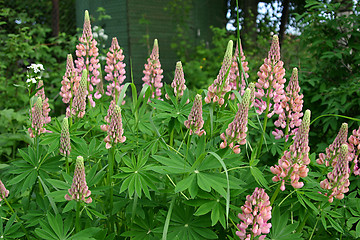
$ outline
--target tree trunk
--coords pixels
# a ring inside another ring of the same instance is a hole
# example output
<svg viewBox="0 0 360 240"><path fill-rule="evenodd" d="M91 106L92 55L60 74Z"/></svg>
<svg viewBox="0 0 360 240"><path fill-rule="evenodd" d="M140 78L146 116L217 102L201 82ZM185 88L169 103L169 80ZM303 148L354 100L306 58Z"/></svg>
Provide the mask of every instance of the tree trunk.
<svg viewBox="0 0 360 240"><path fill-rule="evenodd" d="M279 43L281 47L283 40L285 36L285 32L287 23L289 18L289 6L290 0L283 0L282 3L282 7L283 5L281 20L279 34Z"/></svg>
<svg viewBox="0 0 360 240"><path fill-rule="evenodd" d="M56 37L59 35L59 0L52 0L52 34L55 38Z"/></svg>

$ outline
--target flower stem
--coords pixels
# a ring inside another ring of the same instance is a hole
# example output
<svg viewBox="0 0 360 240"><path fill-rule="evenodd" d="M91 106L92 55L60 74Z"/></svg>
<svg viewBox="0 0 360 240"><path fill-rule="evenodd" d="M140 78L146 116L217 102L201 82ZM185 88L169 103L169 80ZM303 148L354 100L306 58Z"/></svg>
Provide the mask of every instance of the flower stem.
<svg viewBox="0 0 360 240"><path fill-rule="evenodd" d="M75 226L75 231L77 234L80 230L80 201L77 201L76 206L76 211Z"/></svg>
<svg viewBox="0 0 360 240"><path fill-rule="evenodd" d="M115 149L113 143L112 146L109 150L109 157L108 162L109 160L108 171L108 182L110 189L110 201L109 206L110 224L110 231L112 230L113 226L113 218L112 214L113 206L113 190L112 179L114 167L114 163Z"/></svg>
<svg viewBox="0 0 360 240"><path fill-rule="evenodd" d="M6 204L9 208L13 215L14 213L15 215L15 217L18 222L21 223L21 227L25 234L27 239L30 239L27 231L23 225L23 224L19 217L18 217L8 201L6 200L8 199L4 198L2 199L4 200Z"/></svg>
<svg viewBox="0 0 360 240"><path fill-rule="evenodd" d="M259 145L257 150L257 154L256 155L258 159L261 153L261 150L263 142L263 140L265 136L266 128L268 119L268 115L270 106L270 90L268 90L267 102L266 103L267 105L265 113L264 121L263 126L263 130L262 135L260 139Z"/></svg>
<svg viewBox="0 0 360 240"><path fill-rule="evenodd" d="M68 175L69 171L69 166L68 155L66 154L65 158L66 172Z"/></svg>

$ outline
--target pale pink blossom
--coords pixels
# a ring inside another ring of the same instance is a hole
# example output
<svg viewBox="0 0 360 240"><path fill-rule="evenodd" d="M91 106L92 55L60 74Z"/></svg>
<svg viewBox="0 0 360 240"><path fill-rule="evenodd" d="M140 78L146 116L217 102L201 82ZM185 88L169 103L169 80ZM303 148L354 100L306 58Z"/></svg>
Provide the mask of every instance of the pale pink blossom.
<svg viewBox="0 0 360 240"><path fill-rule="evenodd" d="M161 89L163 85L162 81L163 75L162 76L163 70L162 68L161 70L161 65L159 59L159 48L157 39L155 39L151 55L150 56L147 60L147 63L143 66L145 66L145 70L143 70L144 76L142 79L144 81L143 86L146 85L144 84L149 85L152 93L150 97L151 98L161 99Z"/></svg>
<svg viewBox="0 0 360 240"><path fill-rule="evenodd" d="M108 149L112 147L118 143L122 143L125 142L126 138L123 134L124 132L122 123L121 110L119 106L117 105L112 101L109 107L108 114L109 116L105 117L105 121L109 123L105 125L100 126L103 131L107 131L107 135L104 140L106 143L106 148Z"/></svg>
<svg viewBox="0 0 360 240"><path fill-rule="evenodd" d="M271 219L271 212L272 208L270 203L269 198L264 189L260 188L256 188L251 196L247 195L245 203L241 208L242 210L242 214L238 213L238 217L241 221L240 224L236 224L239 231L236 231L236 235L243 240L247 240L254 239L254 237L260 237L257 239L264 239L270 231L272 224L267 222Z"/></svg>
<svg viewBox="0 0 360 240"><path fill-rule="evenodd" d="M349 157L349 161L354 161L354 168L352 169L355 176L356 175L360 175L359 157L360 151L360 127L356 130L355 128L353 131L351 136L349 137L348 142Z"/></svg>
<svg viewBox="0 0 360 240"><path fill-rule="evenodd" d="M217 76L217 77L212 84L208 87L208 91L207 95L204 99L206 103L210 103L212 100L215 104L217 101L221 107L223 105L225 101L224 97L227 92L231 91L230 80L230 75L229 73L232 62L233 41L231 40L230 40L227 47L222 64L222 66Z"/></svg>
<svg viewBox="0 0 360 240"><path fill-rule="evenodd" d="M183 95L184 91L186 88L184 74L182 65L181 61L176 62L176 66L174 78L172 84L171 82L171 86L174 90L174 94L177 99L180 99ZM169 94L165 94L166 99L170 99L171 98L167 95ZM189 98L187 101L188 104L189 100Z"/></svg>
<svg viewBox="0 0 360 240"><path fill-rule="evenodd" d="M204 123L202 115L202 99L201 95L197 94L195 97L193 105L190 113L188 117L188 120L185 121L184 124L190 131L189 135L190 134L191 135L194 133L199 136L203 136L201 135L204 134L206 135L206 133L204 129L202 129Z"/></svg>
<svg viewBox="0 0 360 240"><path fill-rule="evenodd" d="M333 171L328 173L326 179L320 182L320 187L328 191L324 194L329 197L329 202L332 203L334 197L340 200L344 198L344 193L348 193L350 184L349 179L349 175L350 171L349 166L348 155L349 153L347 144L341 144L339 156L335 166L334 167Z"/></svg>
<svg viewBox="0 0 360 240"><path fill-rule="evenodd" d="M87 80L89 83L87 88L90 104L90 105L94 107L95 103L92 98L93 91L95 86L101 82L99 77L100 73L99 68L100 68L99 59L97 58L99 54L96 41L93 37L92 33L90 20L88 11L86 9L85 14L83 32L82 36L79 39L79 43L76 47L76 52L77 60L75 60L76 67L76 71L81 75L84 69L88 70Z"/></svg>
<svg viewBox="0 0 360 240"><path fill-rule="evenodd" d="M308 139L310 124L310 117L311 113L310 110L306 110L299 129L295 134L293 144L289 148L278 161L278 165L270 167L271 172L276 175L271 179L275 182L281 181L281 186L280 188L283 192L285 189L285 181L290 179L291 185L295 188L300 188L305 184L299 181L301 176L302 178L306 177L309 170L306 166L310 163L309 154L310 148L308 145Z"/></svg>
<svg viewBox="0 0 360 240"><path fill-rule="evenodd" d="M239 154L241 150L240 149L240 145L245 145L246 143L248 117L248 112L250 104L251 96L251 89L248 88L245 92L243 96L237 112L234 119L228 126L225 133L220 134L220 138L224 141L220 144L220 148L224 148L228 146L235 152L233 153Z"/></svg>
<svg viewBox="0 0 360 240"><path fill-rule="evenodd" d="M104 79L110 82L107 87L107 92L105 93L109 96L112 96L116 102L119 95L122 88L122 84L126 78L125 73L126 73L125 68L126 64L123 62L125 57L124 58L123 51L119 45L116 37L112 38L112 43L108 53L107 52L105 71L107 74Z"/></svg>
<svg viewBox="0 0 360 240"><path fill-rule="evenodd" d="M43 113L43 105L42 98L40 97L38 97L36 102L32 108L31 111L31 127L27 129L29 133L31 138L34 138L42 133L46 132L46 130L44 127L45 123L45 119Z"/></svg>
<svg viewBox="0 0 360 240"><path fill-rule="evenodd" d="M298 81L298 72L297 68L294 68L288 85L286 89L286 94L284 99L280 103L281 107L283 110L279 115L278 119L273 123L278 129L272 132L276 139L278 139L284 136L283 129L285 129L285 140L287 141L289 137L295 135L296 132L301 123L301 118L303 115L302 111L303 105L303 94L300 94L300 87Z"/></svg>
<svg viewBox="0 0 360 240"><path fill-rule="evenodd" d="M257 74L259 78L256 84L257 89L255 95L256 99L254 104L257 109L257 114L262 114L267 108L267 103L269 98L268 115L267 117L271 117L275 114L280 114L284 111L281 106L281 102L285 97L284 85L286 81L285 77L285 70L283 66L284 64L280 59L280 53L279 40L277 35L274 34L270 50L268 54L268 58L264 58L264 64L260 68L260 70Z"/></svg>
<svg viewBox="0 0 360 240"><path fill-rule="evenodd" d="M80 202L90 203L92 202L92 198L90 197L91 193L91 192L88 188L86 181L85 171L84 160L82 156L78 156L76 160L75 169L73 178L73 182L71 188L68 190L68 194L65 195L65 199L69 201L74 200Z"/></svg>
<svg viewBox="0 0 360 240"><path fill-rule="evenodd" d="M71 111L71 114L79 118L83 118L84 114L85 116L86 104L86 98L88 93L87 88L87 72L85 68L82 73L80 84L78 89L75 94L73 104Z"/></svg>

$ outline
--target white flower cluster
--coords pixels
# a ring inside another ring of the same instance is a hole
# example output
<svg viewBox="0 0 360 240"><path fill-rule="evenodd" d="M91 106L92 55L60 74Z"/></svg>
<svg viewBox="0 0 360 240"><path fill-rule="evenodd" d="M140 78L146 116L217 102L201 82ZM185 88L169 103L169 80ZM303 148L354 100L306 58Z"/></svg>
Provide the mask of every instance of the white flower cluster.
<svg viewBox="0 0 360 240"><path fill-rule="evenodd" d="M41 72L45 70L42 64L34 64L34 63L27 67L29 70L27 74L27 78L26 83L27 83L29 87L31 83L34 84L36 84L39 79L40 81L41 77ZM29 72L30 70L30 74Z"/></svg>
<svg viewBox="0 0 360 240"><path fill-rule="evenodd" d="M26 68L31 69L33 69L34 73L38 73L45 70L44 69L44 68L42 64L33 64L35 63L32 64Z"/></svg>
<svg viewBox="0 0 360 240"><path fill-rule="evenodd" d="M96 40L97 39L105 41L108 39L108 35L104 33L104 29L98 26L94 26L93 29L93 36Z"/></svg>

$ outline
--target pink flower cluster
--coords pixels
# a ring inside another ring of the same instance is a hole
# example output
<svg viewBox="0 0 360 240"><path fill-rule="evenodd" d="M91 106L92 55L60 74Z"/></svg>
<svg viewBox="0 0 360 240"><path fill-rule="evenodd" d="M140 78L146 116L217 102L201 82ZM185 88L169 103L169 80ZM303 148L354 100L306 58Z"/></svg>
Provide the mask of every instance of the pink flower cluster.
<svg viewBox="0 0 360 240"><path fill-rule="evenodd" d="M50 118L49 113L51 110L49 106L48 99L45 94L44 87L43 87L44 85L42 80L39 80L39 82L37 88L39 89L35 95L35 96L40 97L41 97L42 101L43 112L44 120L44 125L51 122L51 116Z"/></svg>
<svg viewBox="0 0 360 240"><path fill-rule="evenodd" d="M343 144L347 144L348 129L348 125L347 123L343 123L337 135L332 144L327 147L325 151L326 151L326 154L322 153L319 154L319 158L315 161L319 164L325 164L325 166L331 166L335 167L337 163L340 151L340 149Z"/></svg>
<svg viewBox="0 0 360 240"><path fill-rule="evenodd" d="M0 181L0 201L1 201L5 198L7 198L9 194L9 190L7 190L1 180Z"/></svg>
<svg viewBox="0 0 360 240"><path fill-rule="evenodd" d="M348 140L349 159L353 159L354 161L354 166L353 173L356 175L360 175L360 168L358 160L359 162L360 146L360 127L356 130L355 128L352 133Z"/></svg>
<svg viewBox="0 0 360 240"><path fill-rule="evenodd" d="M93 37L92 33L90 20L88 11L86 9L85 14L83 30L83 33L79 40L80 43L76 46L76 51L77 61L75 59L76 69L80 75L84 69L88 70L88 76L87 81L89 81L88 88L87 87L88 93L88 98L90 103L92 107L95 107L95 103L92 97L92 92L94 91L94 87L101 82L99 77L100 73L99 70L100 66L99 61L97 58L99 54L97 46L97 41ZM95 94L95 98L99 98L102 96L99 94Z"/></svg>
<svg viewBox="0 0 360 240"><path fill-rule="evenodd" d="M88 93L87 88L87 78L88 74L85 68L82 72L82 74L80 84L77 91L75 93L73 104L71 110L71 115L77 116L79 118L83 118L85 114L86 106L86 97Z"/></svg>
<svg viewBox="0 0 360 240"><path fill-rule="evenodd" d="M186 88L184 74L182 65L181 61L176 62L176 66L174 78L172 84L171 82L171 86L174 90L174 94L178 100L179 99L183 96L184 91ZM166 96L165 94L166 99L170 99L167 93ZM189 102L189 100L186 101Z"/></svg>
<svg viewBox="0 0 360 240"><path fill-rule="evenodd" d="M147 60L147 63L143 66L145 66L145 70L143 70L144 76L142 79L144 82L143 86L146 84L150 86L151 88L152 93L151 98L155 98L160 99L161 93L161 89L163 85L162 81L163 75L162 76L163 70L161 69L161 65L159 59L159 50L158 41L159 40L155 39L151 55L150 56Z"/></svg>
<svg viewBox="0 0 360 240"><path fill-rule="evenodd" d="M63 99L62 99L64 103L70 103L72 99L75 92L77 91L79 84L81 78L80 77L75 69L73 59L71 54L68 54L67 57L66 71L61 82L62 86L61 88L60 95Z"/></svg>
<svg viewBox="0 0 360 240"><path fill-rule="evenodd" d="M220 144L220 148L224 148L228 146L235 152L233 153L239 154L241 150L240 149L240 145L246 144L247 129L248 117L248 112L250 104L251 96L251 90L249 87L245 92L239 105L238 111L235 116L234 120L228 126L225 133L220 134L220 138L224 141Z"/></svg>
<svg viewBox="0 0 360 240"><path fill-rule="evenodd" d="M60 137L60 153L66 156L69 156L70 154L71 147L70 142L70 136L69 129L68 118L65 117L63 120L62 125Z"/></svg>
<svg viewBox="0 0 360 240"><path fill-rule="evenodd" d="M202 134L205 134L206 136L206 133L204 129L202 129L204 123L202 115L202 99L201 95L197 94L195 97L193 105L190 113L188 117L188 120L185 121L184 124L190 131L190 136L193 133L197 134L198 136L202 136Z"/></svg>
<svg viewBox="0 0 360 240"><path fill-rule="evenodd" d="M291 76L290 81L286 89L286 94L284 99L280 102L282 110L284 111L279 114L279 118L273 124L278 128L282 128L274 130L272 133L275 137L275 139L279 139L284 136L282 129L286 128L285 133L285 140L288 141L289 136L295 135L296 132L301 123L301 118L303 115L302 111L303 105L303 94L299 94L300 90L298 79L298 72L297 68L294 68Z"/></svg>
<svg viewBox="0 0 360 240"><path fill-rule="evenodd" d="M119 106L117 105L112 101L109 107L108 114L107 118L105 116L105 121L109 124L103 125L100 126L103 131L107 131L107 135L104 140L106 143L106 147L107 149L111 148L113 144L121 143L125 142L126 138L123 134L124 132L122 124L121 110Z"/></svg>
<svg viewBox="0 0 360 240"><path fill-rule="evenodd" d="M31 127L27 129L29 133L31 138L34 138L42 133L46 132L46 130L44 127L45 123L45 119L43 113L43 105L42 98L40 97L38 97L36 102L32 108L31 111Z"/></svg>
<svg viewBox="0 0 360 240"><path fill-rule="evenodd" d="M266 193L264 189L260 188L256 188L252 195L247 195L245 205L241 207L243 214L238 213L238 217L241 221L241 223L237 225L238 230L236 234L240 239L244 240L249 240L253 239L258 236L260 240L263 240L270 231L272 224L266 222L271 219L271 212L272 208L270 205L269 197Z"/></svg>
<svg viewBox="0 0 360 240"><path fill-rule="evenodd" d="M71 187L68 191L69 194L65 194L65 199L69 201L74 200L78 201L82 201L86 203L90 203L92 202L92 198L90 197L91 193L91 192L88 188L86 181L84 162L84 160L82 156L78 156L76 160L75 168L72 186Z"/></svg>
<svg viewBox="0 0 360 240"><path fill-rule="evenodd" d="M233 61L232 56L233 46L233 42L234 41L230 40L227 47L224 57L223 61L222 66L218 74L216 79L214 81L208 88L208 92L206 97L205 98L205 102L209 104L212 100L215 104L217 101L221 107L223 105L225 101L224 97L227 92L231 91L230 79L229 68L230 68Z"/></svg>
<svg viewBox="0 0 360 240"><path fill-rule="evenodd" d="M283 156L278 161L278 165L270 167L271 172L276 175L271 179L275 182L281 181L281 186L280 188L283 192L285 189L285 181L290 177L291 185L295 188L299 188L303 187L304 183L299 181L301 177L306 177L309 170L306 166L310 163L309 154L310 149L308 145L308 138L310 123L310 117L311 113L310 110L306 110L301 124L298 131L295 133L294 140L293 144L289 148L289 150L285 151Z"/></svg>
<svg viewBox="0 0 360 240"><path fill-rule="evenodd" d="M257 74L259 78L256 84L257 89L255 94L256 98L254 106L257 108L257 113L262 114L268 107L268 115L269 119L274 114L281 114L283 110L281 104L281 102L285 97L284 85L286 81L285 77L285 70L283 66L284 64L280 59L280 53L279 40L277 35L274 34L271 47L267 58L264 59L264 64L260 68L260 70ZM266 100L263 99L264 96ZM270 102L271 99L273 103Z"/></svg>
<svg viewBox="0 0 360 240"><path fill-rule="evenodd" d="M122 84L126 77L125 74L126 73L125 68L126 64L123 62L124 58L123 51L120 47L118 43L118 41L116 37L112 38L112 43L108 53L107 52L105 71L107 74L105 77L106 80L110 82L107 87L107 92L105 93L109 96L112 96L114 101L116 102L122 88L121 84Z"/></svg>
<svg viewBox="0 0 360 240"><path fill-rule="evenodd" d="M231 90L239 90L241 96L244 94L246 85L245 78L246 76L246 80L249 76L248 73L247 73L249 69L247 60L246 62L245 60L246 58L243 51L242 46L240 41L240 46L237 41L236 47L231 66L229 74L229 85L231 86ZM242 66L242 70L240 67L239 69L238 60L237 62L238 56ZM233 93L231 96L231 100L235 99L235 95ZM240 57L239 54L239 47L240 49ZM240 76L240 71L241 73L241 79ZM244 73L245 71L245 75L244 77Z"/></svg>
<svg viewBox="0 0 360 240"><path fill-rule="evenodd" d="M344 199L344 193L348 192L350 183L349 180L349 173L350 173L348 157L348 144L341 144L339 156L333 171L327 174L327 179L320 182L320 187L331 192L329 196L327 192L325 195L329 197L329 202L332 203L334 197L338 199Z"/></svg>

